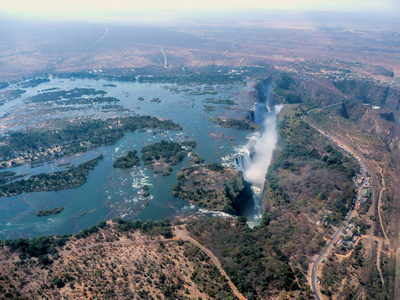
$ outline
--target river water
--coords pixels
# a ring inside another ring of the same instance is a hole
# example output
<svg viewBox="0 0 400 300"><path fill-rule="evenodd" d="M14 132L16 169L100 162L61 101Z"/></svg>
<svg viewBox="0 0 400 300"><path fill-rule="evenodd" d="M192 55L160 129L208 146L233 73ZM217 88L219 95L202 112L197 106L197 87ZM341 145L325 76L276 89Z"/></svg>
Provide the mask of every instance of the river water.
<svg viewBox="0 0 400 300"><path fill-rule="evenodd" d="M34 88L28 88L22 97L8 102L0 108L0 129L3 133L7 130L20 130L29 127L44 128L61 120L91 116L101 118L137 114L148 114L178 122L183 128L182 132L151 130L144 132L129 132L114 145L102 147L83 154L61 159L33 168L29 165L8 169L19 174L33 174L53 172L65 169L68 163L77 165L100 154L105 156L90 173L87 182L79 188L52 192L29 193L0 199L0 239L44 235L76 233L100 221L120 216L130 219L160 219L199 213L199 209L181 199L172 196L171 189L176 180L176 172L189 164L187 158L174 167L171 176L156 176L142 166L127 170L113 169L112 164L116 157L121 156L129 150L136 149L139 153L143 145L164 139L180 142L187 140L194 140L198 143L194 151L208 162L231 164L241 145L246 145L253 134L229 128L223 128L209 121L210 116L245 116L256 99L243 99L243 91L250 91L255 87L239 84L215 85L211 87L201 85L179 86L168 84L152 84L132 82L113 82L100 80L51 78L50 82L41 84ZM57 88L69 90L78 87L88 87L106 91L106 96L121 99L115 104L130 111L106 109L103 104L79 105L64 105L55 103L29 104L26 99L44 89ZM60 214L44 217L35 217L34 212L61 206L66 207ZM229 106L204 103L211 98L234 100L238 105ZM149 184L151 197L144 198L141 191L142 184ZM197 92L213 89L217 94L202 94ZM207 111L205 105L212 105L215 111ZM159 98L161 102L150 102L154 98ZM112 83L117 87L103 86ZM145 101L139 101L138 97L143 97Z"/></svg>

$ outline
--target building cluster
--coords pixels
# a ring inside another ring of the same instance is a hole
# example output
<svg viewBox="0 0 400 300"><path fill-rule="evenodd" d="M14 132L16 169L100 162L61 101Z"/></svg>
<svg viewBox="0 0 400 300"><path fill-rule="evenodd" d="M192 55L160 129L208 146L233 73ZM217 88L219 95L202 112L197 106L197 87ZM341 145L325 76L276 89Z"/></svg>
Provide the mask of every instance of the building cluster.
<svg viewBox="0 0 400 300"><path fill-rule="evenodd" d="M347 249L353 245L355 243L356 243L359 236L353 235L352 229L354 228L354 225L349 223L347 227L343 229L342 234L339 238L338 242L335 243L334 246L337 247L341 246L344 242L346 243L342 246L346 249Z"/></svg>
<svg viewBox="0 0 400 300"><path fill-rule="evenodd" d="M360 167L360 173L353 177L353 181L356 188L355 210L356 209L358 209L362 203L371 198L372 194L370 189L372 185L371 178L367 171L367 170L364 165L360 162L359 157L355 158L359 161Z"/></svg>

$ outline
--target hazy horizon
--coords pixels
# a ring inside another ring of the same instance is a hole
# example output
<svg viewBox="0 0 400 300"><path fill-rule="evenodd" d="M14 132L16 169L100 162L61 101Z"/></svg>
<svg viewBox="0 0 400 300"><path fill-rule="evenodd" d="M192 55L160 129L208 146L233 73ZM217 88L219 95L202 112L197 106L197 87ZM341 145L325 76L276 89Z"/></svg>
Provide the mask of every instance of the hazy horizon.
<svg viewBox="0 0 400 300"><path fill-rule="evenodd" d="M167 19L171 17L200 14L212 12L217 13L233 13L247 11L275 11L297 13L312 12L352 13L382 15L399 15L400 9L400 4L393 0L386 0L378 2L370 0L336 0L321 3L317 0L282 0L278 3L272 3L268 1L262 3L256 0L241 1L243 0L196 1L186 2L178 0L163 1L159 0L150 0L145 2L137 1L118 0L111 2L103 0L93 1L87 0L55 1L43 0L32 1L26 0L16 0L14 1L0 0L0 14L4 16L30 19L65 20L114 20L118 21L141 17L146 18L145 16L152 15L161 16Z"/></svg>

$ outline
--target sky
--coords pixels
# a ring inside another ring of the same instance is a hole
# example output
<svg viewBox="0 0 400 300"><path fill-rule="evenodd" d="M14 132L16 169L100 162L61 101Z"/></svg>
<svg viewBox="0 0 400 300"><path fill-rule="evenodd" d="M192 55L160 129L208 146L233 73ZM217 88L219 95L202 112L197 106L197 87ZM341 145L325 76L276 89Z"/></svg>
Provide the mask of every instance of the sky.
<svg viewBox="0 0 400 300"><path fill-rule="evenodd" d="M278 0L170 0L0 0L0 13L13 17L51 18L52 19L76 19L110 17L117 18L124 15L138 13L172 11L207 9L262 9L279 10L302 11L334 11L389 13L400 12L400 0Z"/></svg>

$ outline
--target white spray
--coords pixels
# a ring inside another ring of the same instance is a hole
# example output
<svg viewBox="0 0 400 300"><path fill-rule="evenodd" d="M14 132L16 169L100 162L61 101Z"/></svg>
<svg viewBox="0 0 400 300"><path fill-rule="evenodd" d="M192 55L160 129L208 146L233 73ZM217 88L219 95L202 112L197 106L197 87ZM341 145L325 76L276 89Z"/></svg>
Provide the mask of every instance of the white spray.
<svg viewBox="0 0 400 300"><path fill-rule="evenodd" d="M276 127L276 117L284 105L271 105L271 98L270 91L273 84L267 80L259 84L256 88L258 100L253 116L253 121L260 125L261 131L256 133L249 138L249 141L245 147L239 151L236 161L237 166L243 173L245 180L252 185L253 195L255 203L255 210L254 214L255 224L259 222L261 215L261 203L262 191L264 186L266 173L271 162L278 138Z"/></svg>
<svg viewBox="0 0 400 300"><path fill-rule="evenodd" d="M283 105L277 105L266 117L263 123L264 130L255 134L255 135L251 137L249 142L246 146L247 149L252 149L248 153L252 153L252 157L247 161L249 162L243 169L245 180L250 183L262 187L265 181L265 175L271 162L274 149L275 149L278 138L276 128L276 117Z"/></svg>

